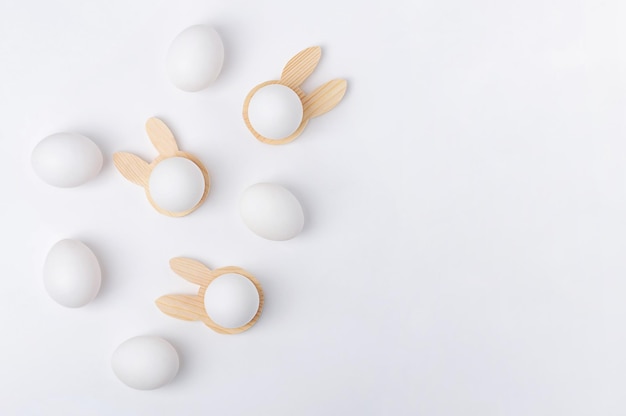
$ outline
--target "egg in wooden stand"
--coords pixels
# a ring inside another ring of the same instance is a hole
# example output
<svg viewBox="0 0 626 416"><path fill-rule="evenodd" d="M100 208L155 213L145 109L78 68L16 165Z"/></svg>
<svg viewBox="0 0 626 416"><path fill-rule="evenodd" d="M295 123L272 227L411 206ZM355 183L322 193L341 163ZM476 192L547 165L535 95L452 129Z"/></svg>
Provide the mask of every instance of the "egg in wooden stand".
<svg viewBox="0 0 626 416"><path fill-rule="evenodd" d="M235 334L243 332L252 327L258 320L262 312L264 301L263 291L259 281L251 274L242 268L233 266L224 267L212 270L200 262L194 259L179 257L170 260L170 266L175 273L192 283L200 286L197 294L193 295L180 294L166 295L157 299L156 304L159 309L166 314L178 319L190 321L200 321L210 328L219 333L228 334Z"/></svg>
<svg viewBox="0 0 626 416"><path fill-rule="evenodd" d="M165 215L173 217L179 217L187 215L197 209L205 200L209 192L210 182L208 172L198 158L189 153L179 150L178 145L171 131L161 119L151 118L146 123L146 130L154 146L159 152L159 156L150 163L131 153L123 152L116 152L113 157L115 166L122 175L131 182L143 187L150 204L159 212Z"/></svg>
<svg viewBox="0 0 626 416"><path fill-rule="evenodd" d="M307 95L300 86L311 74L317 66L321 56L321 47L311 47L301 51L288 61L284 67L280 79L263 82L252 89L245 98L243 108L243 119L250 132L260 141L267 144L278 145L289 143L298 137L303 131L310 119L321 115L333 109L342 99L346 91L347 85L346 80L336 79L326 82Z"/></svg>

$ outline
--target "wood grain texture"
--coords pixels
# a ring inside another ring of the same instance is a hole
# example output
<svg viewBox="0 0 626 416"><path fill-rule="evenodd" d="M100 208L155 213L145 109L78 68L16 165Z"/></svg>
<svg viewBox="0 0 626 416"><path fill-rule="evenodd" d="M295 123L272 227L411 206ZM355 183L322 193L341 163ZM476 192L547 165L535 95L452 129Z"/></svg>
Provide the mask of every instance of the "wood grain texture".
<svg viewBox="0 0 626 416"><path fill-rule="evenodd" d="M196 295L167 295L159 298L156 302L159 309L166 314L177 318L178 319L190 321L202 321L205 315L206 315L204 307L203 299Z"/></svg>
<svg viewBox="0 0 626 416"><path fill-rule="evenodd" d="M304 113L308 115L309 118L317 117L333 109L342 99L345 94L347 87L347 82L342 79L336 79L330 81L319 87L310 94L305 97L303 101Z"/></svg>
<svg viewBox="0 0 626 416"><path fill-rule="evenodd" d="M146 130L151 141L159 153L159 156L150 163L131 153L123 152L116 152L113 156L114 164L118 171L128 180L144 188L148 200L153 207L161 214L172 217L181 217L189 214L194 211L203 204L207 197L210 189L210 178L207 170L199 159L194 155L179 150L177 143L171 131L164 122L159 119L152 117L146 123ZM203 195L199 201L195 206L188 210L180 212L174 212L166 210L157 205L150 194L149 185L149 178L154 168L162 161L172 157L181 157L192 161L200 170L203 176L205 185Z"/></svg>
<svg viewBox="0 0 626 416"><path fill-rule="evenodd" d="M264 303L264 294L260 283L253 275L241 268L232 266L211 270L203 264L193 259L179 257L170 260L170 266L175 273L189 281L200 286L197 295L186 295L178 294L162 296L155 301L156 305L162 312L174 318L189 321L200 321L216 332L224 334L236 334L246 331L256 323L261 315ZM229 273L239 274L249 279L255 286L259 295L259 306L255 315L247 324L237 328L226 328L217 324L208 316L204 307L204 296L210 283L220 276Z"/></svg>
<svg viewBox="0 0 626 416"><path fill-rule="evenodd" d="M300 52L290 59L283 69L280 80L282 84L291 88L297 88L310 76L317 66L321 57L321 49L318 45L314 47L310 47Z"/></svg>
<svg viewBox="0 0 626 416"><path fill-rule="evenodd" d="M114 165L126 179L140 186L144 187L148 187L148 181L151 170L150 164L134 154L123 152L116 152L113 156Z"/></svg>
<svg viewBox="0 0 626 416"><path fill-rule="evenodd" d="M209 282L213 279L213 273L209 268L197 260L181 257L177 257L170 260L170 267L176 274L194 284L201 286L207 286Z"/></svg>
<svg viewBox="0 0 626 416"><path fill-rule="evenodd" d="M153 117L148 119L145 126L147 133L152 143L161 156L170 156L176 154L179 149L173 134L164 122L157 118Z"/></svg>
<svg viewBox="0 0 626 416"><path fill-rule="evenodd" d="M303 131L310 119L326 113L338 105L344 96L347 89L347 81L342 79L336 79L326 83L307 95L300 87L304 80L309 77L316 67L321 57L321 49L318 45L303 50L290 59L283 69L280 80L267 81L256 86L250 91L244 100L242 115L246 126L256 139L264 143L274 145L280 145L288 143L296 139ZM293 90L300 98L303 108L303 118L300 125L290 136L280 139L274 139L265 137L255 130L249 119L248 110L251 99L259 89L272 84L278 84L286 86Z"/></svg>

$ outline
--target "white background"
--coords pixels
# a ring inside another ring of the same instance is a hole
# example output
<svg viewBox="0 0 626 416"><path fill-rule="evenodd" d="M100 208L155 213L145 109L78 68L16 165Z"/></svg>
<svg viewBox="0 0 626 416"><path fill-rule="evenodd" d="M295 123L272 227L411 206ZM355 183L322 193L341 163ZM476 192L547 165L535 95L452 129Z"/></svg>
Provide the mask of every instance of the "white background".
<svg viewBox="0 0 626 416"><path fill-rule="evenodd" d="M626 9L622 0L500 2L483 0L297 1L16 1L0 0L0 212L0 327L0 414L5 415L201 415L622 415L626 413L626 258L626 117ZM296 142L278 147L261 144L246 130L241 117L242 100L254 85L277 77L289 57L312 44L323 47L322 63L303 87L307 91L337 76L348 79L348 92L339 107L312 122ZM255 274L264 286L267 304L257 326L238 336L222 336L197 323L178 321L160 313L152 301L166 293L194 293L195 287L170 272L167 261L174 256L191 256L214 268L236 264ZM182 148L198 155L210 171L214 185L204 206L180 220L161 216L150 207L141 189L124 180L111 163L113 151L132 151L148 159L156 155L142 127L149 116L159 116L171 126ZM93 248L103 267L103 287L95 301L82 309L66 309L53 302L43 290L41 271L46 252L58 239L79 238ZM30 166L30 152L40 139L57 131L74 131L91 137L105 153L105 168L95 180L75 189L55 189L38 180ZM226 58L222 74L211 88L195 94L178 91L166 79L163 60L169 43L185 27L199 23L213 24L223 36ZM303 233L289 242L261 240L242 225L236 207L245 187L264 180L284 184L300 198L308 218ZM174 383L156 391L132 391L116 379L110 367L111 352L126 338L146 334L165 336L179 351L183 365Z"/></svg>

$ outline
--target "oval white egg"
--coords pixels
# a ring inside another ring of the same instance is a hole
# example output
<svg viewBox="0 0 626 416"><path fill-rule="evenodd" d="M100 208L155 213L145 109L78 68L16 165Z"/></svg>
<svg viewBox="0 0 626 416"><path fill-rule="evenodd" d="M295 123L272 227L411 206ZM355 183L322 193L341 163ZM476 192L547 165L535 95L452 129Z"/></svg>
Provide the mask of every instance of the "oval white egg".
<svg viewBox="0 0 626 416"><path fill-rule="evenodd" d="M101 282L101 270L97 259L93 252L83 243L77 240L65 239L56 243L49 251L44 264L43 277L45 289L53 300L64 306L73 308L84 306L95 298L100 288Z"/></svg>
<svg viewBox="0 0 626 416"><path fill-rule="evenodd" d="M247 113L250 124L257 132L266 138L276 140L284 139L294 133L301 124L303 116L303 108L302 103L297 93L290 88L280 84L269 84L257 90L251 98L249 102Z"/></svg>
<svg viewBox="0 0 626 416"><path fill-rule="evenodd" d="M31 155L31 163L35 172L42 180L50 185L64 188L78 186L93 178L100 172L103 162L102 153L96 144L85 136L75 133L57 133L44 138L34 149Z"/></svg>
<svg viewBox="0 0 626 416"><path fill-rule="evenodd" d="M169 342L162 338L154 336L138 336L127 340L117 347L112 357L112 369L120 381L132 388L142 390L149 390L158 388L173 380L179 369L179 357L177 351Z"/></svg>
<svg viewBox="0 0 626 416"><path fill-rule="evenodd" d="M206 25L195 25L186 29L176 36L169 48L166 59L166 64L168 75L172 83L179 89L190 92L200 91L215 81L221 70L224 58L224 47L220 36L215 29Z"/></svg>
<svg viewBox="0 0 626 416"><path fill-rule="evenodd" d="M279 241L291 239L301 231L304 225L304 214L300 203L290 191L279 185L268 183L260 183L251 186L245 190L240 202L240 212L243 222L256 234L266 239Z"/></svg>
<svg viewBox="0 0 626 416"><path fill-rule="evenodd" d="M177 213L187 211L191 209L198 204L202 198L205 188L205 180L202 172L198 166L190 160L182 157L172 157L159 162L152 171L149 180L149 189L150 195L155 203L161 208L168 211Z"/></svg>
<svg viewBox="0 0 626 416"><path fill-rule="evenodd" d="M246 277L235 273L230 273L219 276L208 285L204 298L204 305L208 316L217 324L225 328L237 328L246 324L252 320L258 311L260 300L259 294L256 287L253 282Z"/></svg>

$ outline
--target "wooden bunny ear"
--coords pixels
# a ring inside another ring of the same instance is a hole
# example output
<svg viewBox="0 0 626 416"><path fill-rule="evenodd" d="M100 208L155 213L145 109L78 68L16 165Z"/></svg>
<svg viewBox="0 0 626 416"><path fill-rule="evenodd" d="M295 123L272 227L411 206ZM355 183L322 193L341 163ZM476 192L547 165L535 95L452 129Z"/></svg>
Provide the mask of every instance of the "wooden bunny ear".
<svg viewBox="0 0 626 416"><path fill-rule="evenodd" d="M206 314L203 299L197 295L167 295L159 298L155 301L158 308L164 313L172 317L183 320L192 321L203 321Z"/></svg>
<svg viewBox="0 0 626 416"><path fill-rule="evenodd" d="M145 126L148 135L152 143L159 153L160 154L166 156L174 155L179 149L172 132L162 120L154 117L148 119Z"/></svg>
<svg viewBox="0 0 626 416"><path fill-rule="evenodd" d="M148 163L139 157L133 154L124 152L116 152L113 156L114 165L121 174L128 180L143 187L147 187L150 174L150 167Z"/></svg>
<svg viewBox="0 0 626 416"><path fill-rule="evenodd" d="M281 83L293 89L299 87L307 77L309 77L316 67L321 57L321 48L317 46L305 49L297 54L287 62L283 70L281 76Z"/></svg>
<svg viewBox="0 0 626 416"><path fill-rule="evenodd" d="M311 118L319 116L333 109L342 99L345 94L347 87L347 81L342 79L336 79L328 82L319 87L303 99L304 112Z"/></svg>
<svg viewBox="0 0 626 416"><path fill-rule="evenodd" d="M200 262L189 258L178 257L170 259L170 267L175 273L192 283L202 286L207 286L210 281L213 277L211 270Z"/></svg>

